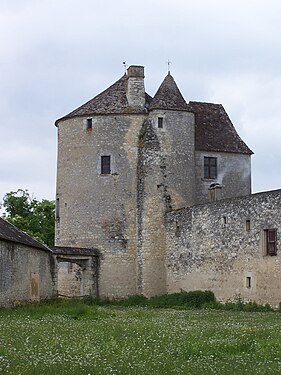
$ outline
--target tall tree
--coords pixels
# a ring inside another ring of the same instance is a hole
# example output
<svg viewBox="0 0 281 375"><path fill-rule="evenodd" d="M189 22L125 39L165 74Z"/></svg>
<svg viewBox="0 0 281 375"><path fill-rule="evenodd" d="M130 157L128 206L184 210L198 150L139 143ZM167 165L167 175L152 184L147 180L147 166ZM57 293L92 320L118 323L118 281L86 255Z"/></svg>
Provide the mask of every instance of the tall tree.
<svg viewBox="0 0 281 375"><path fill-rule="evenodd" d="M55 221L55 202L44 199L41 201L31 197L28 190L19 189L15 192L9 192L4 196L2 204L6 212L4 216L6 220L10 222L37 240L50 246L54 245Z"/></svg>

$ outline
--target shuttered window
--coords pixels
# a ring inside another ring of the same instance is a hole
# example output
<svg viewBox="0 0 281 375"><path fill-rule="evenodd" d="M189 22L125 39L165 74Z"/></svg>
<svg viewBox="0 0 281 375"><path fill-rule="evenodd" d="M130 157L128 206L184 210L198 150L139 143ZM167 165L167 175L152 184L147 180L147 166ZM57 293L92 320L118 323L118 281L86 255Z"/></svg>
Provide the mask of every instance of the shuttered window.
<svg viewBox="0 0 281 375"><path fill-rule="evenodd" d="M217 177L217 158L215 157L204 157L204 178L209 179L216 179Z"/></svg>
<svg viewBox="0 0 281 375"><path fill-rule="evenodd" d="M110 156L106 155L108 156L101 156L101 174L110 174L111 172L110 160Z"/></svg>
<svg viewBox="0 0 281 375"><path fill-rule="evenodd" d="M276 247L277 239L277 230L275 229L269 229L265 231L266 239L266 254L270 256L276 256L277 254L277 245Z"/></svg>

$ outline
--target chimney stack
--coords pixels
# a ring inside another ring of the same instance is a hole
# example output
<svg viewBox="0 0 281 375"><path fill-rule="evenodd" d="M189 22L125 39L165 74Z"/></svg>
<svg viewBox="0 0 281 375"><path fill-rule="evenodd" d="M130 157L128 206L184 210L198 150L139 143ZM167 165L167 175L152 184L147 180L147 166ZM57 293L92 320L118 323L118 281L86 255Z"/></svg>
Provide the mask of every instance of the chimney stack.
<svg viewBox="0 0 281 375"><path fill-rule="evenodd" d="M144 76L144 67L142 66L133 66L135 65L131 66L127 69L128 82L127 87L127 98L129 105L129 106L136 107L144 108L145 104L145 99Z"/></svg>

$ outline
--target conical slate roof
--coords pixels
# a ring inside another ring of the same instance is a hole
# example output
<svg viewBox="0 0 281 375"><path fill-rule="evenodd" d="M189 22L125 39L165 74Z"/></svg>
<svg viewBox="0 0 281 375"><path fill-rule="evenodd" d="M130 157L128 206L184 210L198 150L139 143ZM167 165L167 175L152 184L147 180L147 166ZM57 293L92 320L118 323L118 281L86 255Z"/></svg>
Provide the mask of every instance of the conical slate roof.
<svg viewBox="0 0 281 375"><path fill-rule="evenodd" d="M128 78L126 74L121 77L121 78L108 88L81 106L76 109L65 116L57 120L55 123L57 125L59 121L75 117L82 116L113 114L136 113L145 113L147 109L143 108L137 108L129 106L126 95L127 89L127 82ZM147 104L153 99L146 93L146 98Z"/></svg>
<svg viewBox="0 0 281 375"><path fill-rule="evenodd" d="M187 111L189 110L188 106L179 89L171 74L168 73L155 95L151 102L150 107L150 111L151 109L176 110L183 110Z"/></svg>

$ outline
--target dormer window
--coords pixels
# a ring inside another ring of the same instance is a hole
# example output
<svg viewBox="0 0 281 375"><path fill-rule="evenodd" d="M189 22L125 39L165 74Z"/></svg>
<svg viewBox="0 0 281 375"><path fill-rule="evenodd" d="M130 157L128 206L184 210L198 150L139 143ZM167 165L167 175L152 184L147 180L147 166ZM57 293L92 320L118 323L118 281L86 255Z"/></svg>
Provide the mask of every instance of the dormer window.
<svg viewBox="0 0 281 375"><path fill-rule="evenodd" d="M163 117L158 117L158 128L163 128Z"/></svg>
<svg viewBox="0 0 281 375"><path fill-rule="evenodd" d="M207 179L216 179L217 177L217 158L215 157L204 157L204 178Z"/></svg>

